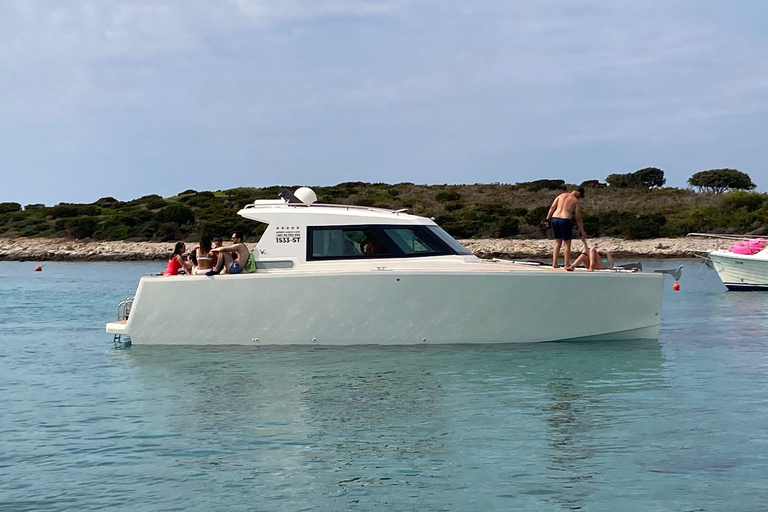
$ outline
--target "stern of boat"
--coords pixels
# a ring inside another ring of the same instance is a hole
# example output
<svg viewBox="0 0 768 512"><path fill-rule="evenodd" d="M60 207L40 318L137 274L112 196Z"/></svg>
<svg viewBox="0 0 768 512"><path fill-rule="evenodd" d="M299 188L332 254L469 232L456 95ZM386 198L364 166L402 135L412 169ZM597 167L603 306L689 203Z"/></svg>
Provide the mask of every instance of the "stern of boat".
<svg viewBox="0 0 768 512"><path fill-rule="evenodd" d="M120 343L123 336L128 334L127 325L128 327L128 321L135 297L130 297L119 303L117 307L117 318L115 321L106 323L106 332L113 335L113 341L115 344Z"/></svg>

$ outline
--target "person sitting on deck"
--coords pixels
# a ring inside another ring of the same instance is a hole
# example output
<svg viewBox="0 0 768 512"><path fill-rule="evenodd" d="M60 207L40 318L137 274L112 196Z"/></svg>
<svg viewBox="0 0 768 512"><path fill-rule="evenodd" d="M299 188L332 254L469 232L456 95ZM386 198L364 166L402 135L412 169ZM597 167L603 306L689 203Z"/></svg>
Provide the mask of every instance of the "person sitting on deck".
<svg viewBox="0 0 768 512"><path fill-rule="evenodd" d="M243 241L243 233L239 231L233 233L231 239L233 244L227 247L212 248L211 252L219 255L218 261L216 267L205 274L210 276L222 273L227 274L238 274L243 272L250 255L250 251Z"/></svg>
<svg viewBox="0 0 768 512"><path fill-rule="evenodd" d="M211 267L216 269L218 262L219 258L219 254L215 252L211 251L210 255L212 259L212 263ZM223 245L221 236L215 236L213 239L213 248L216 249L222 247Z"/></svg>
<svg viewBox="0 0 768 512"><path fill-rule="evenodd" d="M565 267L567 271L572 271L576 267L582 264L584 264L590 272L595 270L612 269L614 266L614 261L610 252L606 249L600 249L596 247L592 247L579 255L572 265Z"/></svg>
<svg viewBox="0 0 768 512"><path fill-rule="evenodd" d="M191 264L191 269L188 273L191 275L195 275L198 263L197 264L196 252L197 248L194 248L193 250L187 253L186 258L187 262Z"/></svg>
<svg viewBox="0 0 768 512"><path fill-rule="evenodd" d="M202 235L199 246L192 253L196 255L197 265L194 271L194 275L203 275L205 274L214 268L212 260L212 249L211 238L207 235Z"/></svg>
<svg viewBox="0 0 768 512"><path fill-rule="evenodd" d="M192 264L183 258L183 254L186 249L184 242L180 241L175 244L174 250L162 275L164 276L175 275L179 275L179 271L183 269L185 272L190 273L192 269Z"/></svg>

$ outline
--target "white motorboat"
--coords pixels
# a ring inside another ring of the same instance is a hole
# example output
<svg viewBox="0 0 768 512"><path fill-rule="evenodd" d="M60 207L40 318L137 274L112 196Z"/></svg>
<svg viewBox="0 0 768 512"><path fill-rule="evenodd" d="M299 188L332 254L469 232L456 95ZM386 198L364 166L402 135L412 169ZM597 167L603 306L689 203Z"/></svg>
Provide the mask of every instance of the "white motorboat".
<svg viewBox="0 0 768 512"><path fill-rule="evenodd" d="M768 290L768 240L764 237L756 236L714 235L695 233L688 235L712 242L724 243L731 246L727 249L719 249L703 251L704 256L714 269L725 286L731 291L745 291Z"/></svg>
<svg viewBox="0 0 768 512"><path fill-rule="evenodd" d="M239 275L142 277L134 299L119 308L120 320L106 324L107 332L116 336L129 335L132 344L162 344L319 345L493 343L656 338L659 331L664 275L617 269L591 272L578 269L572 272L532 263L479 259L429 219L397 211L357 206L318 204L313 191L304 188L277 200L258 200L237 212L244 218L268 224L253 253L258 271Z"/></svg>

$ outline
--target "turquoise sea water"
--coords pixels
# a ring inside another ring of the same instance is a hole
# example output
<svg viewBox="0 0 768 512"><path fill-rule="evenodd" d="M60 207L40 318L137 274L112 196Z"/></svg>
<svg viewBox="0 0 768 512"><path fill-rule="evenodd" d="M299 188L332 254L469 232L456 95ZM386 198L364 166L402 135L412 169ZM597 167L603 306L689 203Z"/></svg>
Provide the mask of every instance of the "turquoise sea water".
<svg viewBox="0 0 768 512"><path fill-rule="evenodd" d="M34 263L0 262L0 510L128 510L135 511L282 510L417 510L755 511L768 509L768 293L727 293L712 271L686 260L681 292L674 293L668 277L659 341L490 346L306 348L246 348L134 347L115 350L103 324L114 317L117 302L133 294L139 277L159 268L157 263L46 263L43 273L33 273ZM671 267L680 262L649 261L645 267Z"/></svg>

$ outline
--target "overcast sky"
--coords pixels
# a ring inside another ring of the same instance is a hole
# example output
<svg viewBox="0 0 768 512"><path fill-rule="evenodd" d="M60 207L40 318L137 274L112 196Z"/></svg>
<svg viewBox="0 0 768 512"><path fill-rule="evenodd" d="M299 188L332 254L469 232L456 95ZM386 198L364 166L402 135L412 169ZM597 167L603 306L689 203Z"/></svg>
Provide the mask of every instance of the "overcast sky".
<svg viewBox="0 0 768 512"><path fill-rule="evenodd" d="M215 190L239 186L330 185L345 181L440 183L514 182L548 178L577 183L652 166L664 169L670 186L683 186L693 172L727 166L748 173L762 191L768 190L768 7L765 0L586 0L357 1L347 0L3 0L0 9L0 200L27 203L90 202L107 195L126 200L153 193L170 196L186 189Z"/></svg>

